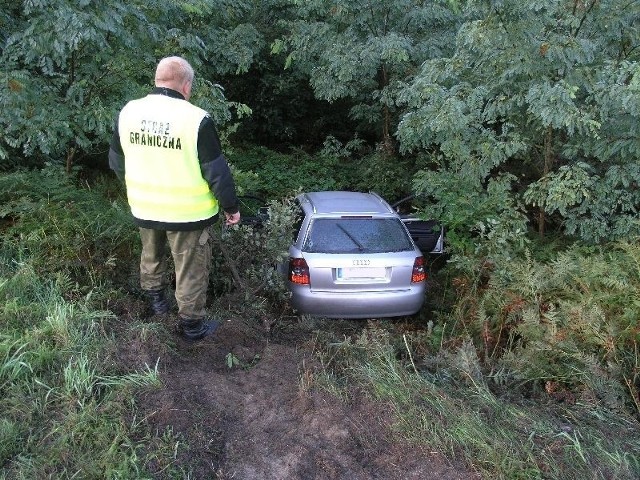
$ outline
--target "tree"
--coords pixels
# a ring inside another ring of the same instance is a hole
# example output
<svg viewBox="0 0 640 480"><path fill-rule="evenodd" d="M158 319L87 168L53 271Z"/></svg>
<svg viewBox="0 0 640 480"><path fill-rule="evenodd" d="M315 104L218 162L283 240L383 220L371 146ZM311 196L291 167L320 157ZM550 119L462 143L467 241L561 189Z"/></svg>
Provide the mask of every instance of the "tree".
<svg viewBox="0 0 640 480"><path fill-rule="evenodd" d="M347 98L353 103L351 114L353 118L377 129L377 137L386 150L393 151L393 138L398 116L396 100L400 83L415 74L420 64L427 59L442 56L447 52L457 19L448 1L384 0L320 0L302 1L291 0L297 7L297 19L286 24L290 34L274 43L273 52L287 51L286 66L298 68L307 75L317 97L329 101Z"/></svg>
<svg viewBox="0 0 640 480"><path fill-rule="evenodd" d="M217 120L224 121L231 116L221 87L212 83L200 68L218 45L207 44L189 25L189 19L203 18L202 12L211 13L212 2L200 0L176 2L135 0L126 2L114 0L95 2L87 0L26 0L5 10L0 18L0 37L3 41L0 58L4 69L0 72L0 124L3 134L0 144L0 159L10 165L20 162L8 157L8 149L13 149L36 163L46 159L56 162L63 157L68 170L78 158L106 147L117 111L127 100L147 93L153 82L153 72L158 59L166 55L183 55L191 61L198 72L193 100L211 111ZM247 61L231 56L238 66ZM217 62L218 71L230 67Z"/></svg>
<svg viewBox="0 0 640 480"><path fill-rule="evenodd" d="M45 1L32 0L23 2L22 8L13 10L13 26L2 47L1 60L4 67L1 83L6 86L0 92L0 127L3 131L3 144L21 151L26 156L39 155L55 159L64 157L69 168L78 154L90 151L99 137L102 142L112 126L119 99L139 89L137 81L147 75L149 66L153 64L153 52L144 47L157 41L157 33L148 27L143 10L134 3L61 0ZM0 143L0 156L6 158L7 152Z"/></svg>
<svg viewBox="0 0 640 480"><path fill-rule="evenodd" d="M280 79L262 75L264 71L264 64L270 61L269 45L277 30L278 19L283 17L281 6L285 0L271 0L258 2L249 0L192 0L188 2L178 1L174 2L181 13L175 16L174 26L182 35L180 43L191 43L201 45L197 57L194 61L200 75L214 83L219 92L224 91L224 97L236 100L229 103L233 110L227 109L226 113L218 118L219 123L246 117L242 124L259 122L253 112L258 102L268 101L269 94L278 88L277 84ZM229 133L233 133L240 124L235 124L229 128ZM216 110L216 104L207 105ZM196 43L188 38L197 39Z"/></svg>
<svg viewBox="0 0 640 480"><path fill-rule="evenodd" d="M416 187L429 195L436 184L440 188L462 180L485 192L491 180L508 178L514 188L504 193L515 203L522 199L539 208L537 223L539 233L544 234L549 213L557 215L566 232L590 241L627 237L640 232L636 219L640 199L638 159L640 155L640 90L640 31L638 27L640 3L620 0L574 0L563 2L548 0L534 2L470 0L464 8L465 22L459 31L454 55L426 61L421 71L403 93L401 99L409 110L400 123L398 132L403 151L436 151L438 172L424 171L416 177ZM444 215L456 216L449 206L440 205Z"/></svg>

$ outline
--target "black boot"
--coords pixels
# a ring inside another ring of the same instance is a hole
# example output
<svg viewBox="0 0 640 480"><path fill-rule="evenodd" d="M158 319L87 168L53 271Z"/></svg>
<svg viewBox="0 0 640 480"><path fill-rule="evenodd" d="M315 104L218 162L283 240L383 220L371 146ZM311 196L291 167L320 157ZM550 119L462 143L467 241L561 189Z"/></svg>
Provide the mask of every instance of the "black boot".
<svg viewBox="0 0 640 480"><path fill-rule="evenodd" d="M145 290L145 294L150 301L151 307L155 315L165 314L169 311L169 307L168 302L165 297L165 292L163 288L158 290Z"/></svg>
<svg viewBox="0 0 640 480"><path fill-rule="evenodd" d="M219 326L219 322L212 319L196 319L183 317L179 317L178 331L185 340L192 341L199 340L215 332Z"/></svg>

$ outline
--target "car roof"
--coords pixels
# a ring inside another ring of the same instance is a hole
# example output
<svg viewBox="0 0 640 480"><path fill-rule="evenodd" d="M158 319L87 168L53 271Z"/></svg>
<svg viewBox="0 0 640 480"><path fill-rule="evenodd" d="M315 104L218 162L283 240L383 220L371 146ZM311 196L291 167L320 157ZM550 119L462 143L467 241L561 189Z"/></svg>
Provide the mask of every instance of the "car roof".
<svg viewBox="0 0 640 480"><path fill-rule="evenodd" d="M300 194L298 198L304 208L306 203L310 211L315 214L395 214L395 211L378 195L374 193L370 193L343 191L320 191Z"/></svg>

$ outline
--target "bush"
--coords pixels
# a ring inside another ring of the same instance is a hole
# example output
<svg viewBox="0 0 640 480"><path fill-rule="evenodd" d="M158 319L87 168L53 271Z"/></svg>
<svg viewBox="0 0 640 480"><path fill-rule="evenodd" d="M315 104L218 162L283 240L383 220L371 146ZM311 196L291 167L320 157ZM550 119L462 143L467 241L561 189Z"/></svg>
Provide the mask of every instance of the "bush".
<svg viewBox="0 0 640 480"><path fill-rule="evenodd" d="M246 193L257 194L268 199L280 199L289 196L298 191L330 190L344 188L345 184L341 179L342 168L335 159L324 159L313 157L301 151L291 154L277 153L261 147L251 147L243 149L236 149L228 154L229 160L232 165L243 172L250 172L255 175L254 180L251 186L254 190L245 189Z"/></svg>
<svg viewBox="0 0 640 480"><path fill-rule="evenodd" d="M285 279L278 267L283 264L288 257L288 248L294 236L297 220L293 200L290 196L282 201L269 201L267 218L260 224L240 225L218 230L219 234L215 239L212 282L213 292L218 295L236 290L242 296L248 312L252 310L255 316L263 316L272 307L278 306L289 297L285 283Z"/></svg>
<svg viewBox="0 0 640 480"><path fill-rule="evenodd" d="M257 194L269 199L280 199L301 191L343 190L368 192L373 190L391 203L411 193L411 178L416 169L414 159L389 155L382 152L368 153L361 151L360 143L356 140L345 145L330 137L325 143L324 149L316 155L310 155L301 151L285 154L254 146L234 149L227 155L233 168L237 186L242 194Z"/></svg>
<svg viewBox="0 0 640 480"><path fill-rule="evenodd" d="M451 339L463 335L471 338L486 368L490 370L498 383L540 394L602 404L613 410L640 413L640 356L637 320L640 316L640 247L636 241L586 248L575 244L548 260L537 260L529 254L500 263L490 263L478 258L473 268L470 261L451 264L449 270L457 298L451 311L443 320L449 325L447 334Z"/></svg>
<svg viewBox="0 0 640 480"><path fill-rule="evenodd" d="M82 181L78 170L71 175L65 174L61 167L50 166L40 170L22 170L0 175L0 217L6 225L4 241L18 243L29 253L37 268L42 274L64 272L83 285L97 284L108 280L116 273L129 270L129 266L138 248L137 231L133 226L129 210L122 194L110 201L108 194L113 190L113 180L99 179L92 185Z"/></svg>

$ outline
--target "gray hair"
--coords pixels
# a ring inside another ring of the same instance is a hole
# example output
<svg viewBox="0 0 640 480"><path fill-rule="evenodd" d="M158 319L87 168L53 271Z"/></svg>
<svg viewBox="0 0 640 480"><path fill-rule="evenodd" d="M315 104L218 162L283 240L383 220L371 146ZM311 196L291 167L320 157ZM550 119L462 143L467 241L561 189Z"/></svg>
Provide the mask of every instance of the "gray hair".
<svg viewBox="0 0 640 480"><path fill-rule="evenodd" d="M155 84L158 86L174 86L181 85L186 82L192 82L194 77L194 71L190 64L184 58L177 56L172 56L161 59L157 67L155 75Z"/></svg>

